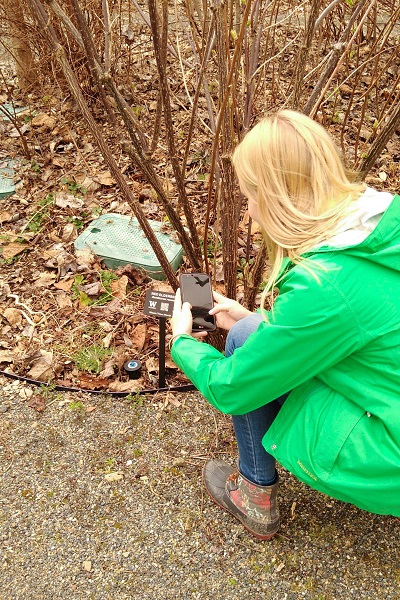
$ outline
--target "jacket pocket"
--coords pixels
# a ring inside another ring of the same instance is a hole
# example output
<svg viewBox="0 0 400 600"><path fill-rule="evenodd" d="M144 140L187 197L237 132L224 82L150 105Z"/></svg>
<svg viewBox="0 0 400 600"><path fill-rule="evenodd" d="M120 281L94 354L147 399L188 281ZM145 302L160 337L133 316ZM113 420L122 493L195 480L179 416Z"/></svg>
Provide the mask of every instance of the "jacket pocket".
<svg viewBox="0 0 400 600"><path fill-rule="evenodd" d="M319 381L314 379L313 384L299 394L299 390L289 396L263 441L267 451L273 454L280 463L300 479L314 487L317 481L323 482L327 480L338 457L343 447L353 430L365 414L365 411Z"/></svg>
<svg viewBox="0 0 400 600"><path fill-rule="evenodd" d="M325 419L320 424L315 445L314 455L312 458L315 468L319 473L319 478L324 481L328 479L337 460L345 444L360 421L366 415L365 411L348 400L334 393L331 394L336 397L331 398L328 406L325 412Z"/></svg>

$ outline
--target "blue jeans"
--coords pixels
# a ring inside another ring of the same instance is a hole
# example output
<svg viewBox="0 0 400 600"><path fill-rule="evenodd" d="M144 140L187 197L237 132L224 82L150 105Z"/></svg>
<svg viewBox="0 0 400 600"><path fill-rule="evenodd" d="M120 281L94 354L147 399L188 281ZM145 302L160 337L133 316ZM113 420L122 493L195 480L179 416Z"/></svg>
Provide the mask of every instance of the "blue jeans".
<svg viewBox="0 0 400 600"><path fill-rule="evenodd" d="M255 410L243 415L233 415L233 423L239 451L239 470L245 478L256 484L265 486L273 483L276 475L274 457L266 452L262 444L262 439L274 420L287 396L290 392L269 403ZM263 320L261 314L255 313L238 321L229 331L226 342L225 355L230 357L236 349L244 344L250 334L254 332Z"/></svg>

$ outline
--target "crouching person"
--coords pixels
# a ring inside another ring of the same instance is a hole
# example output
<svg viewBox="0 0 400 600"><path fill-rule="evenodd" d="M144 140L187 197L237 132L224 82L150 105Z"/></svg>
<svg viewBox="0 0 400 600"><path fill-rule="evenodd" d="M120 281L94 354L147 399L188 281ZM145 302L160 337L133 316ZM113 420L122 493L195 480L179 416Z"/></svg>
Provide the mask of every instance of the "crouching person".
<svg viewBox="0 0 400 600"><path fill-rule="evenodd" d="M172 358L211 404L224 413L232 415L239 455L236 468L219 459L206 462L203 474L205 487L215 502L236 517L257 539L270 539L279 529L277 461L312 488L376 514L400 515L400 196L379 192L354 179L346 171L331 138L320 125L300 113L286 110L267 116L250 131L236 149L232 157L241 190L248 199L249 215L261 225L271 265L260 314L252 314L237 302L214 292L215 305L212 310L218 326L228 331L225 355L192 336L192 318L189 304L182 304L177 292L173 319ZM266 296L276 287L280 291L271 311L264 310Z"/></svg>

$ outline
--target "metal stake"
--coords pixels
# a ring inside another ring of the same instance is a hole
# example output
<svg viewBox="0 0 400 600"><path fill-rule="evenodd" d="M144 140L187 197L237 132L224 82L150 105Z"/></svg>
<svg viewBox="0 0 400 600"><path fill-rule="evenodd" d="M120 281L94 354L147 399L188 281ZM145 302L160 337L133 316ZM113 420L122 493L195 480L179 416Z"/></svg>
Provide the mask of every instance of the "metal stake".
<svg viewBox="0 0 400 600"><path fill-rule="evenodd" d="M165 388L165 357L166 349L165 345L166 333L166 318L162 317L159 317L159 375L158 388Z"/></svg>

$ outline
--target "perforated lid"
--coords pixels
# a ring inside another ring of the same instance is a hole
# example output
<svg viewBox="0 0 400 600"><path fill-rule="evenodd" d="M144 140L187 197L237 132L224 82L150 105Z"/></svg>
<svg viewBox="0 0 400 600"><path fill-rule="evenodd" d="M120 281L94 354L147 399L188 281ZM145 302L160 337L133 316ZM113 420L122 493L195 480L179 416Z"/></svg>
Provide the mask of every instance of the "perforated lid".
<svg viewBox="0 0 400 600"><path fill-rule="evenodd" d="M140 227L136 218L114 213L110 213L101 216L90 224L88 228L75 240L75 249L91 248L92 252L101 257L115 259L130 263L139 264L146 268L160 268L160 264L154 252L143 231ZM170 263L182 254L182 247L173 241L169 235L161 232L162 223L157 221L148 221L154 232Z"/></svg>
<svg viewBox="0 0 400 600"><path fill-rule="evenodd" d="M13 161L7 159L7 160L0 162L0 198L7 197L15 192L15 185L13 179L14 176Z"/></svg>
<svg viewBox="0 0 400 600"><path fill-rule="evenodd" d="M0 105L4 109L13 117L28 111L30 107L18 107L14 105L11 103L4 103ZM3 120L8 121L10 120L10 117L6 114L4 112L0 111L0 116Z"/></svg>

